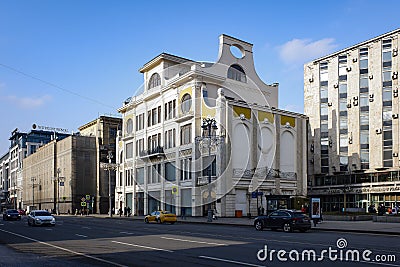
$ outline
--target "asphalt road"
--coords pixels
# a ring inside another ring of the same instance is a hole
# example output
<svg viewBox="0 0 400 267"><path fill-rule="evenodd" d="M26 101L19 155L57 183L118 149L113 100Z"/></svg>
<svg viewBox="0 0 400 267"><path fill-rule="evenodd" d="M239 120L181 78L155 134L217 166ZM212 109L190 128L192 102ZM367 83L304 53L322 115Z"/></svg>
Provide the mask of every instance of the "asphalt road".
<svg viewBox="0 0 400 267"><path fill-rule="evenodd" d="M146 224L140 221L86 217L72 217L62 216L57 218L57 225L53 227L29 227L25 219L18 221L0 221L0 266L117 266L265 266L400 266L400 243L397 236L359 234L313 231L302 233L297 232L289 233L266 230L257 233L252 227L200 224ZM354 262L358 254L359 260Z"/></svg>

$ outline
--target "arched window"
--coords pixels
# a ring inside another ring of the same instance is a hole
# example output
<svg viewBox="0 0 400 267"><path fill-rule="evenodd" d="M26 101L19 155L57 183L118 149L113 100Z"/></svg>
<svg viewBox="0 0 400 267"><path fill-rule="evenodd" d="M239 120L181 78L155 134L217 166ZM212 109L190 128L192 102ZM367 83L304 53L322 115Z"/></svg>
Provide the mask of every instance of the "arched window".
<svg viewBox="0 0 400 267"><path fill-rule="evenodd" d="M226 76L230 79L231 79L242 82L246 83L246 75L244 71L240 65L234 64L235 65L231 65L228 70L228 75Z"/></svg>
<svg viewBox="0 0 400 267"><path fill-rule="evenodd" d="M184 94L181 100L181 109L183 114L185 114L189 112L191 108L192 102L192 100L190 94L186 93L187 94Z"/></svg>
<svg viewBox="0 0 400 267"><path fill-rule="evenodd" d="M149 81L148 88L149 89L153 88L157 86L161 85L161 79L159 74L158 73L154 73L151 77Z"/></svg>
<svg viewBox="0 0 400 267"><path fill-rule="evenodd" d="M133 131L133 121L131 118L127 120L126 127L126 132L127 134L131 134Z"/></svg>

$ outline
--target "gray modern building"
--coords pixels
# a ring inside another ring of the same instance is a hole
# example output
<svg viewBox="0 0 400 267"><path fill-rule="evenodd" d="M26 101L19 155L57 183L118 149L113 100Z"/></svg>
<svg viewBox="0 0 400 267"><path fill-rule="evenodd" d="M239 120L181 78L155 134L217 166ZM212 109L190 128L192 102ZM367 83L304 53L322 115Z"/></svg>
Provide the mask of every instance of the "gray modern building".
<svg viewBox="0 0 400 267"><path fill-rule="evenodd" d="M400 138L399 125L399 99L398 95L399 85L398 74L400 62L398 52L400 28L310 62L304 65L304 95L305 113L309 118L308 145L308 183L309 195L321 197L323 209L327 211L340 210L351 208L366 208L370 205L383 204L387 206L393 206L400 202L399 161Z"/></svg>

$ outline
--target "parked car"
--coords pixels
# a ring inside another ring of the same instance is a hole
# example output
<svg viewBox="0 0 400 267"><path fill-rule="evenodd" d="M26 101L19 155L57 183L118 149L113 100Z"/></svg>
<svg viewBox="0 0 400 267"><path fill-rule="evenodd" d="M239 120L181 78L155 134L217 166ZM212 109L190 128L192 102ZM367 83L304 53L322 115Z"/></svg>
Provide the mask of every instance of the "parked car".
<svg viewBox="0 0 400 267"><path fill-rule="evenodd" d="M174 214L168 211L155 211L148 215L146 216L144 220L146 223L153 222L161 223L168 222L172 224L173 224L177 221L177 217L176 214Z"/></svg>
<svg viewBox="0 0 400 267"><path fill-rule="evenodd" d="M25 210L21 209L19 209L17 210L20 215L23 216L21 215L26 215L26 214Z"/></svg>
<svg viewBox="0 0 400 267"><path fill-rule="evenodd" d="M45 210L34 210L29 213L27 221L29 226L42 225L48 225L55 226L56 222L55 218L47 211Z"/></svg>
<svg viewBox="0 0 400 267"><path fill-rule="evenodd" d="M302 232L306 232L307 230L311 229L311 221L309 217L305 214L300 211L292 210L277 210L265 216L259 216L255 218L254 223L255 229L259 231L263 230L265 228L269 228L273 230L282 229L286 232L291 232L294 230L298 230Z"/></svg>
<svg viewBox="0 0 400 267"><path fill-rule="evenodd" d="M18 212L17 210L13 209L8 209L3 212L3 220L21 220L21 216Z"/></svg>

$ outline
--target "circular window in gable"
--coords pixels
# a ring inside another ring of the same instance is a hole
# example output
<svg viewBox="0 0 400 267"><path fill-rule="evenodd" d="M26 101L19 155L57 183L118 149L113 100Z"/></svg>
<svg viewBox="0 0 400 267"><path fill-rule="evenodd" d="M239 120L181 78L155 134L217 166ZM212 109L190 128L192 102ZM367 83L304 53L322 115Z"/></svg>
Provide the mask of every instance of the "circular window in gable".
<svg viewBox="0 0 400 267"><path fill-rule="evenodd" d="M230 47L230 51L233 56L239 59L243 58L244 56L244 51L242 47L235 45L231 45Z"/></svg>
<svg viewBox="0 0 400 267"><path fill-rule="evenodd" d="M191 108L192 102L191 95L187 93L185 94L184 94L181 100L181 110L183 114L184 112L184 114L189 112Z"/></svg>

